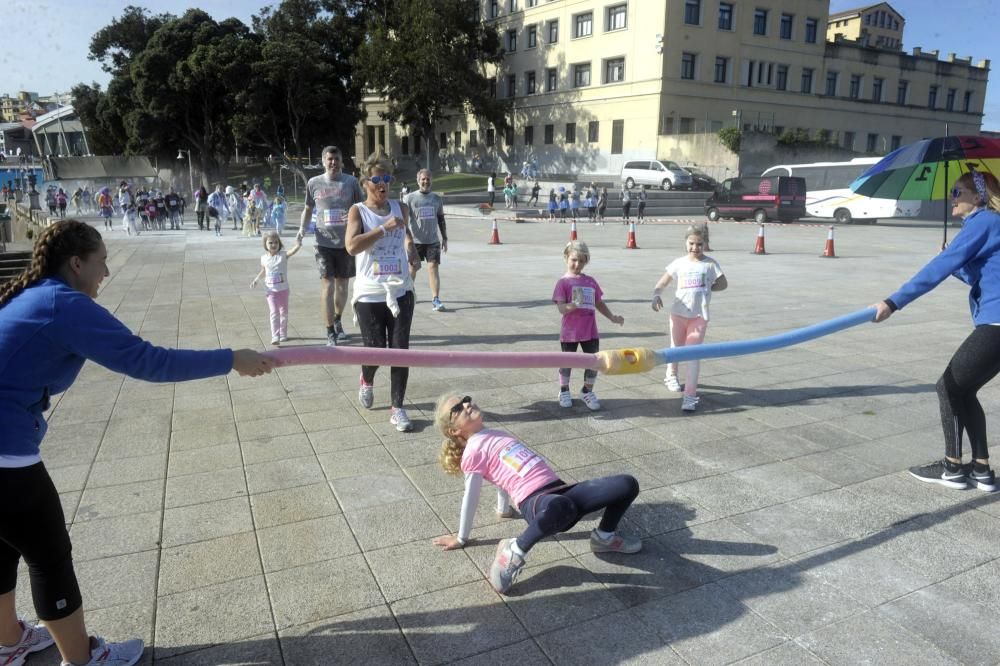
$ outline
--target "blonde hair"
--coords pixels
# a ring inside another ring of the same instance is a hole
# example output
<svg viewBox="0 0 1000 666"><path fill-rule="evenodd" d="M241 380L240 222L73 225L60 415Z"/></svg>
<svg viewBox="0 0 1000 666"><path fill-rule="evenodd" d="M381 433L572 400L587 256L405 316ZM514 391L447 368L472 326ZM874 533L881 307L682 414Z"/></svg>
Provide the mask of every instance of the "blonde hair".
<svg viewBox="0 0 1000 666"><path fill-rule="evenodd" d="M982 183L985 187L986 195L984 198L980 193L975 182L976 177L970 171L957 178L956 184L961 185L971 192L976 193L977 199L988 208L1000 213L1000 184L997 179L993 174L984 172L977 172L977 175L982 178Z"/></svg>
<svg viewBox="0 0 1000 666"><path fill-rule="evenodd" d="M84 259L100 249L102 241L101 235L96 229L85 223L76 220L68 219L54 224L43 230L34 246L30 266L18 276L0 287L0 309L25 289L44 279L58 274L68 260L74 256Z"/></svg>
<svg viewBox="0 0 1000 666"><path fill-rule="evenodd" d="M461 461L467 441L460 436L452 433L453 421L449 401L462 398L457 395L449 393L441 396L436 403L434 419L435 425L444 438L438 458L439 462L446 473L461 474Z"/></svg>
<svg viewBox="0 0 1000 666"><path fill-rule="evenodd" d="M585 264L589 264L591 258L589 249L586 243L582 241L570 241L565 247L563 253L564 259L568 260L572 253L576 253L584 258Z"/></svg>
<svg viewBox="0 0 1000 666"><path fill-rule="evenodd" d="M700 226L692 225L686 229L684 237L686 242L688 237L693 236L698 236L703 242L705 239L705 229Z"/></svg>
<svg viewBox="0 0 1000 666"><path fill-rule="evenodd" d="M264 233L262 237L262 241L263 247L267 252L268 249L267 244L269 239L273 238L277 239L278 243L278 250L280 251L284 249L282 241L279 234L276 230L271 230Z"/></svg>
<svg viewBox="0 0 1000 666"><path fill-rule="evenodd" d="M362 168L362 173L360 181L363 185L372 176L374 171L380 171L387 174L392 174L393 170L392 164L386 159L380 156L376 153L369 157L365 162Z"/></svg>

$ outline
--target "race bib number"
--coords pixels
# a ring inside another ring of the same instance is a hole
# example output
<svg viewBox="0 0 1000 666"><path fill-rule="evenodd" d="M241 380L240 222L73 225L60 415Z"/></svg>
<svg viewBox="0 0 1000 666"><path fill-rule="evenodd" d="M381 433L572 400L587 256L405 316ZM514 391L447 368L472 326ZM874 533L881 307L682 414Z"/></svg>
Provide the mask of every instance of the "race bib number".
<svg viewBox="0 0 1000 666"><path fill-rule="evenodd" d="M342 226L346 224L346 220L342 209L328 209L319 212L320 219L325 226Z"/></svg>
<svg viewBox="0 0 1000 666"><path fill-rule="evenodd" d="M572 302L579 308L593 310L595 309L596 295L595 289L591 287L577 286L572 287Z"/></svg>
<svg viewBox="0 0 1000 666"><path fill-rule="evenodd" d="M268 287L272 287L286 283L284 274L280 271L275 271L273 272L267 272L265 279L265 285Z"/></svg>
<svg viewBox="0 0 1000 666"><path fill-rule="evenodd" d="M401 275L402 269L400 260L396 257L378 257L373 261L374 276L397 275Z"/></svg>
<svg viewBox="0 0 1000 666"><path fill-rule="evenodd" d="M432 220L436 217L435 212L435 207L431 206L422 206L417 209L418 217L422 220Z"/></svg>
<svg viewBox="0 0 1000 666"><path fill-rule="evenodd" d="M704 291L706 287L705 282L705 274L700 271L682 274L679 279L679 284L680 288L688 290Z"/></svg>
<svg viewBox="0 0 1000 666"><path fill-rule="evenodd" d="M519 442L515 442L501 449L499 456L502 463L512 470L516 474L523 477L529 471L541 462L541 457Z"/></svg>

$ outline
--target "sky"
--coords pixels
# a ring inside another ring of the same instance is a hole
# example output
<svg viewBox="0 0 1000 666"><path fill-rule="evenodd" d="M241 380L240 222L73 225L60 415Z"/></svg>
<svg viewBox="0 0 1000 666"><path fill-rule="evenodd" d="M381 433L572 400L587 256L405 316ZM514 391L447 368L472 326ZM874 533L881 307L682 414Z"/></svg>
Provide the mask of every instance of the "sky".
<svg viewBox="0 0 1000 666"><path fill-rule="evenodd" d="M87 59L90 38L130 4L146 7L155 13L168 12L179 15L191 6L198 6L219 20L235 15L249 25L251 15L270 3L265 0L155 0L148 1L90 0L9 0L5 7L4 47L0 59L0 93L13 94L20 90L29 90L43 95L68 91L78 82L107 84L109 78L96 62ZM959 57L973 56L973 62L990 59L992 68L982 129L1000 131L1000 46L996 34L1000 21L1000 2L993 0L893 0L890 4L905 17L904 47L909 53L915 45L927 50L939 49L942 58L952 51ZM830 0L831 13L876 3L845 0Z"/></svg>

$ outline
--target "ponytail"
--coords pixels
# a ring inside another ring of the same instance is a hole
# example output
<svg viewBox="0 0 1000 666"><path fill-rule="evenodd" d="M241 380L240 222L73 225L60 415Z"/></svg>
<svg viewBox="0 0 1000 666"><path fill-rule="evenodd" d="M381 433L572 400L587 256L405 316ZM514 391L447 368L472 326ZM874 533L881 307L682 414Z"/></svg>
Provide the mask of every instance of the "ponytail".
<svg viewBox="0 0 1000 666"><path fill-rule="evenodd" d="M56 275L72 256L86 257L99 249L102 240L100 234L95 228L76 220L66 220L55 223L43 230L34 246L30 266L14 279L0 286L0 308L2 308L21 292L46 278Z"/></svg>

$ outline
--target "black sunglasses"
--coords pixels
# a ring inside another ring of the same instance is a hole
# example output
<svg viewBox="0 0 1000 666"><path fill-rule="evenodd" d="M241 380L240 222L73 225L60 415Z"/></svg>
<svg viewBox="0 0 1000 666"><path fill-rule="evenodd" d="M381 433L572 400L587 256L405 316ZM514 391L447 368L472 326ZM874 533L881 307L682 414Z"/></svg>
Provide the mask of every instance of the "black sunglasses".
<svg viewBox="0 0 1000 666"><path fill-rule="evenodd" d="M473 402L471 396L465 396L450 409L450 418L453 419L464 410L466 406Z"/></svg>

